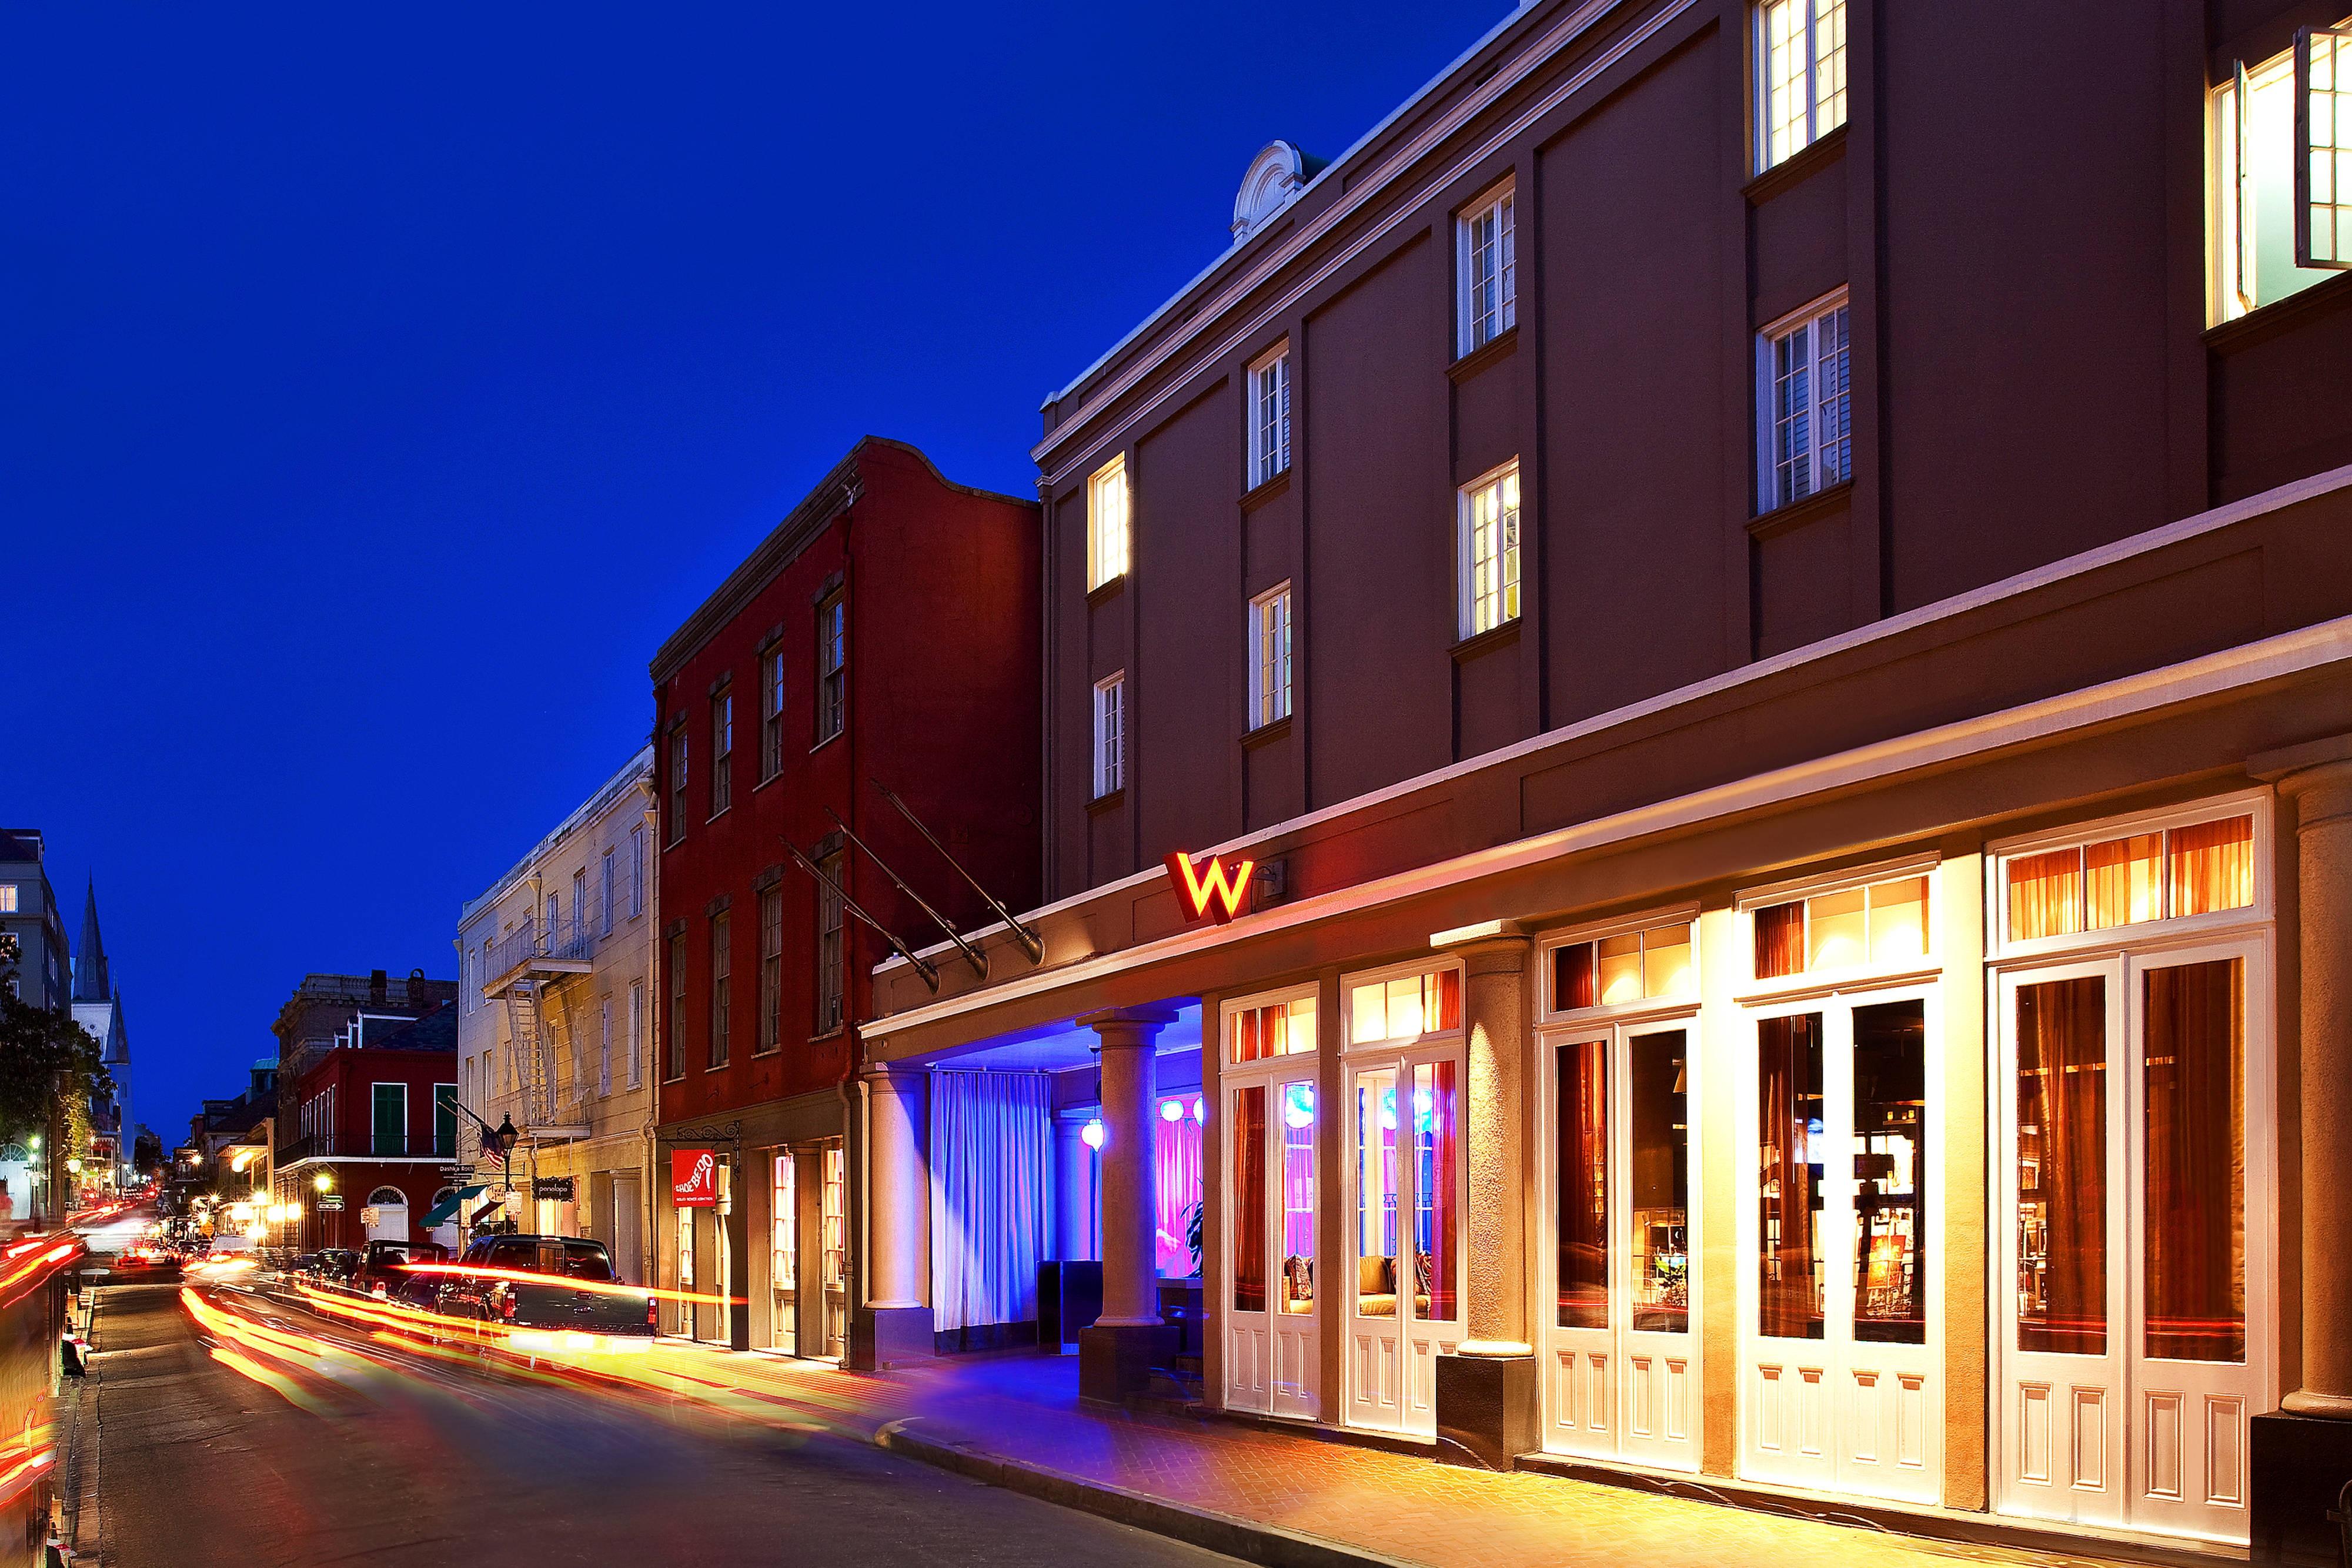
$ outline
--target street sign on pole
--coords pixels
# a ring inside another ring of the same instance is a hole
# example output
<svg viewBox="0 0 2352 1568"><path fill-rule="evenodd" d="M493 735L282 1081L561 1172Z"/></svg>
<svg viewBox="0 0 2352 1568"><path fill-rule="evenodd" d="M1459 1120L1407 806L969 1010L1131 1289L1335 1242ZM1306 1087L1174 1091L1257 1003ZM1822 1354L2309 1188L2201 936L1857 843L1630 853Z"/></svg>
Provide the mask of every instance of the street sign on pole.
<svg viewBox="0 0 2352 1568"><path fill-rule="evenodd" d="M320 1212L341 1212L344 1207L344 1197L340 1194L328 1193L320 1195L316 1202Z"/></svg>

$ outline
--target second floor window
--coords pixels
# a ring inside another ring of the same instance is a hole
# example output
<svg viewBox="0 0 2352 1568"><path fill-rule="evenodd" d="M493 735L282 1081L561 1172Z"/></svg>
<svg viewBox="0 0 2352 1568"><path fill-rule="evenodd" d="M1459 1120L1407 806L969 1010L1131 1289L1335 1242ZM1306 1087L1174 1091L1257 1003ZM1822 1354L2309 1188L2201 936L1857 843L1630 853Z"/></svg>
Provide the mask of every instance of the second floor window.
<svg viewBox="0 0 2352 1568"><path fill-rule="evenodd" d="M1093 796L1099 800L1123 789L1126 740L1125 676L1122 671L1097 683L1094 689L1092 725Z"/></svg>
<svg viewBox="0 0 2352 1568"><path fill-rule="evenodd" d="M1289 357L1286 346L1252 368L1249 378L1252 398L1252 466L1250 483L1253 487L1268 483L1290 467L1291 456L1290 386Z"/></svg>
<svg viewBox="0 0 2352 1568"><path fill-rule="evenodd" d="M612 1061L613 1047L613 1000L608 995L600 998L600 1040L598 1090L600 1096L610 1095L613 1085Z"/></svg>
<svg viewBox="0 0 2352 1568"><path fill-rule="evenodd" d="M1516 462L1463 489L1459 504L1461 606L1461 635L1466 638L1488 632L1517 619L1520 613L1520 489L1518 466Z"/></svg>
<svg viewBox="0 0 2352 1568"><path fill-rule="evenodd" d="M2219 163L2214 219L2216 319L2230 319L2300 292L2352 266L2352 16L2334 27L2304 31L2291 49L2255 67L2241 66L2212 95L2210 142Z"/></svg>
<svg viewBox="0 0 2352 1568"><path fill-rule="evenodd" d="M1759 172L1771 168L1844 123L1846 113L1845 0L1767 0L1756 9L1755 57L1759 78L1757 93Z"/></svg>
<svg viewBox="0 0 2352 1568"><path fill-rule="evenodd" d="M712 987L708 1050L708 1065L714 1070L727 1065L730 1058L731 1014L730 1002L731 966L730 916L722 913L713 917L710 924Z"/></svg>
<svg viewBox="0 0 2352 1568"><path fill-rule="evenodd" d="M1291 585L1285 583L1252 601L1249 623L1252 679L1251 726L1255 729L1287 717L1291 711Z"/></svg>
<svg viewBox="0 0 2352 1568"><path fill-rule="evenodd" d="M627 1086L634 1089L640 1086L645 1011L645 988L643 980L630 982L628 1003L625 1068Z"/></svg>
<svg viewBox="0 0 2352 1568"><path fill-rule="evenodd" d="M600 863L600 884L601 906L598 917L599 935L609 936L613 931L615 916L616 877L614 851L608 847L602 853Z"/></svg>
<svg viewBox="0 0 2352 1568"><path fill-rule="evenodd" d="M687 995L687 937L681 932L670 938L668 947L670 1010L667 1018L665 1075L672 1079L683 1078L685 1071L684 1047L684 1027Z"/></svg>
<svg viewBox="0 0 2352 1568"><path fill-rule="evenodd" d="M783 759L783 685L785 661L782 646L772 646L761 657L761 774L762 779L775 776L782 769Z"/></svg>
<svg viewBox="0 0 2352 1568"><path fill-rule="evenodd" d="M817 614L818 634L816 693L817 740L820 744L841 733L845 725L845 666L846 661L845 592L837 589L820 602Z"/></svg>
<svg viewBox="0 0 2352 1568"><path fill-rule="evenodd" d="M669 827L669 841L674 844L684 838L688 810L688 737L682 723L674 730L671 740L670 778L671 803L671 820Z"/></svg>
<svg viewBox="0 0 2352 1568"><path fill-rule="evenodd" d="M629 836L631 862L629 900L629 915L633 918L642 915L644 909L645 873L644 832L642 825L633 825Z"/></svg>
<svg viewBox="0 0 2352 1568"><path fill-rule="evenodd" d="M1767 329L1762 341L1759 377L1763 421L1759 483L1759 511L1769 511L1852 478L1850 354L1847 303L1843 291L1796 318Z"/></svg>
<svg viewBox="0 0 2352 1568"><path fill-rule="evenodd" d="M711 815L715 816L728 810L731 802L732 692L721 694L712 700Z"/></svg>
<svg viewBox="0 0 2352 1568"><path fill-rule="evenodd" d="M1089 480L1087 514L1088 550L1087 587L1090 591L1123 576L1128 571L1130 549L1130 490L1123 455L1096 472Z"/></svg>
<svg viewBox="0 0 2352 1568"><path fill-rule="evenodd" d="M781 888L772 887L759 894L760 951L757 1051L762 1053L781 1048L781 985L782 942L782 895Z"/></svg>
<svg viewBox="0 0 2352 1568"><path fill-rule="evenodd" d="M835 890L845 872L844 857L837 852L819 862L824 877L817 888L816 929L816 979L815 1033L825 1034L842 1027L844 1020L844 994L845 973L845 912L840 895Z"/></svg>
<svg viewBox="0 0 2352 1568"><path fill-rule="evenodd" d="M1516 325L1516 272L1515 191L1507 185L1458 218L1457 267L1460 287L1457 354L1469 354Z"/></svg>

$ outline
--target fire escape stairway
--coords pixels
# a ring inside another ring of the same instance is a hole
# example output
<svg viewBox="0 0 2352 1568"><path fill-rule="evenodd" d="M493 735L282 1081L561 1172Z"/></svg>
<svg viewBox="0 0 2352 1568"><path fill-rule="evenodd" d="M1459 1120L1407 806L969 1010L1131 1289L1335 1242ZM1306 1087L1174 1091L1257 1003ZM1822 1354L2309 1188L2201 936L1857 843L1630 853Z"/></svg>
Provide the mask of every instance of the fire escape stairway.
<svg viewBox="0 0 2352 1568"><path fill-rule="evenodd" d="M516 979L506 990L514 1060L523 1071L525 1123L534 1124L552 1119L552 1091L544 1057L539 1003L540 981L528 977Z"/></svg>

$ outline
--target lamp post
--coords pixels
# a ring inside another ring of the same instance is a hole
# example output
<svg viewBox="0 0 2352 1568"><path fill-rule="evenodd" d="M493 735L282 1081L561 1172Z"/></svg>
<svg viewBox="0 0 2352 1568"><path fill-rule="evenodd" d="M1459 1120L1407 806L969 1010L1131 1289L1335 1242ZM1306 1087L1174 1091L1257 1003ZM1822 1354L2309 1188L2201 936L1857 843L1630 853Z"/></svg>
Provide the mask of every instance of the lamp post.
<svg viewBox="0 0 2352 1568"><path fill-rule="evenodd" d="M502 1115L500 1125L494 1128L461 1101L452 1100L451 1103L479 1128L480 1150L486 1154L495 1154L501 1159L503 1172L504 1205L508 1217L505 1222L510 1228L515 1225L512 1216L513 1187L510 1155L520 1139L520 1134L513 1124L510 1115Z"/></svg>

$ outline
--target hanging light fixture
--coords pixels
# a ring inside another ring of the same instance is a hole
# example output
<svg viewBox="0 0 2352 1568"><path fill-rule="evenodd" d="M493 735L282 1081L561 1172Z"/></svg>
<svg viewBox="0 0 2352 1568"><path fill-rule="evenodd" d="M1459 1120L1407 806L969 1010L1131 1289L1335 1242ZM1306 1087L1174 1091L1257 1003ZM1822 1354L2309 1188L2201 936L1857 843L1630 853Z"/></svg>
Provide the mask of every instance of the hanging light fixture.
<svg viewBox="0 0 2352 1568"><path fill-rule="evenodd" d="M1082 1140L1092 1149L1098 1150L1102 1147L1106 1137L1106 1128L1101 1117L1097 1116L1089 1120L1083 1128L1081 1134Z"/></svg>
<svg viewBox="0 0 2352 1568"><path fill-rule="evenodd" d="M1162 1102L1160 1107L1160 1114L1163 1121L1171 1124L1179 1122L1184 1113L1184 1107L1181 1100L1170 1099Z"/></svg>
<svg viewBox="0 0 2352 1568"><path fill-rule="evenodd" d="M1203 1097L1195 1096L1191 1103L1190 1112L1192 1120L1197 1125L1205 1122Z"/></svg>

